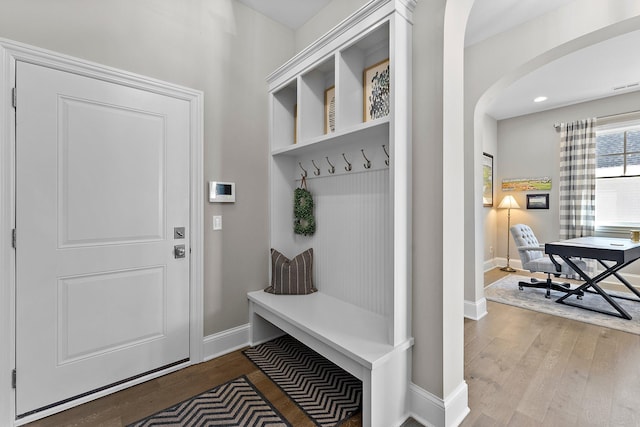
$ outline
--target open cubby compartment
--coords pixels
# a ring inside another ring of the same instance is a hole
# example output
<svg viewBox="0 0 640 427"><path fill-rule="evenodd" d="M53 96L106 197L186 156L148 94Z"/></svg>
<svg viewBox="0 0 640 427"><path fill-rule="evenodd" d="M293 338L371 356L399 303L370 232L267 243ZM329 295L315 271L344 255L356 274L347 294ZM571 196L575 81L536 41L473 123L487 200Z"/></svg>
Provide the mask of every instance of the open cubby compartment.
<svg viewBox="0 0 640 427"><path fill-rule="evenodd" d="M293 79L290 83L273 93L271 101L272 103L272 148L282 148L290 146L297 142L297 97L297 79Z"/></svg>
<svg viewBox="0 0 640 427"><path fill-rule="evenodd" d="M389 20L388 19L366 33L354 43L340 51L338 65L338 73L339 89L336 101L336 110L340 112L339 121L343 127L348 128L358 125L364 121L364 73L366 69L385 60L390 58Z"/></svg>
<svg viewBox="0 0 640 427"><path fill-rule="evenodd" d="M311 139L325 134L325 91L335 85L335 56L331 55L326 59L302 75L300 81L300 94L299 129L300 143L304 143Z"/></svg>

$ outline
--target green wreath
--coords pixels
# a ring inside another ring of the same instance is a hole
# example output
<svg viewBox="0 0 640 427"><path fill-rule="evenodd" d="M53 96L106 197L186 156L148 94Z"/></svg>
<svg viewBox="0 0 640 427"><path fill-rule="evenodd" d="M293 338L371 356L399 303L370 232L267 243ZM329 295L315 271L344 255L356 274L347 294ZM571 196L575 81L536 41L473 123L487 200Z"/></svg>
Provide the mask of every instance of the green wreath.
<svg viewBox="0 0 640 427"><path fill-rule="evenodd" d="M296 188L294 194L294 232L297 234L301 234L307 236L314 234L316 227L315 219L313 215L314 202L311 193L304 188Z"/></svg>

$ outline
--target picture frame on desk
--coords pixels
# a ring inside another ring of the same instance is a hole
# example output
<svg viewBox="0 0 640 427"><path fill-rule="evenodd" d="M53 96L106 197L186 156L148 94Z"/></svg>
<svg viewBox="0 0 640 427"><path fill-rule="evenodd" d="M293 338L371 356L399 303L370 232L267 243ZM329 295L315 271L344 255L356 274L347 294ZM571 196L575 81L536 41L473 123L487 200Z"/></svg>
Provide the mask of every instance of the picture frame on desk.
<svg viewBox="0 0 640 427"><path fill-rule="evenodd" d="M327 134L335 132L335 86L331 86L325 90L324 103L325 118L324 122L324 126L325 134Z"/></svg>
<svg viewBox="0 0 640 427"><path fill-rule="evenodd" d="M549 209L549 193L543 194L526 194L526 205L527 209Z"/></svg>
<svg viewBox="0 0 640 427"><path fill-rule="evenodd" d="M364 98L363 112L364 116L363 121L366 122L387 116L389 114L390 102L389 96L390 86L390 69L389 60L388 58L365 69L363 74Z"/></svg>

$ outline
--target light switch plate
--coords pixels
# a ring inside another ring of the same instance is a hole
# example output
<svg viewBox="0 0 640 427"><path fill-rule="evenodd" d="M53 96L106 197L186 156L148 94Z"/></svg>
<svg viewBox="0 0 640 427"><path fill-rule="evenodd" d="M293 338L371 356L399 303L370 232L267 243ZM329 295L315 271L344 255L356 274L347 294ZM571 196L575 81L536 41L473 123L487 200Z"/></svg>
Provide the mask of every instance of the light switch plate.
<svg viewBox="0 0 640 427"><path fill-rule="evenodd" d="M215 216L214 214L213 219L213 229L214 231L221 230L222 228L222 216Z"/></svg>

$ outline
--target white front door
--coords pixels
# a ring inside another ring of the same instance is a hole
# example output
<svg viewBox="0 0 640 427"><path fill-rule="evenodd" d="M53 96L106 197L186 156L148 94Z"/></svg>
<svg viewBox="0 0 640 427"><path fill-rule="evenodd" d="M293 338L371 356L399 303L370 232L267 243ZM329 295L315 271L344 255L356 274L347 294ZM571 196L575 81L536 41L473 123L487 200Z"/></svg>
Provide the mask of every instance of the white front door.
<svg viewBox="0 0 640 427"><path fill-rule="evenodd" d="M22 416L75 397L184 360L189 359L189 200L189 102L180 99L19 61L16 67L17 106L16 111L16 415ZM184 258L174 258L174 245L185 245ZM175 231L173 227L184 227L183 238Z"/></svg>

